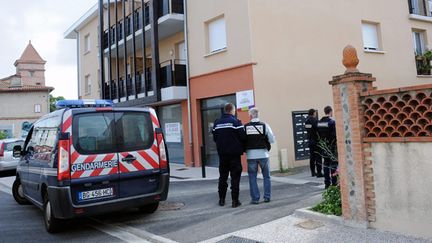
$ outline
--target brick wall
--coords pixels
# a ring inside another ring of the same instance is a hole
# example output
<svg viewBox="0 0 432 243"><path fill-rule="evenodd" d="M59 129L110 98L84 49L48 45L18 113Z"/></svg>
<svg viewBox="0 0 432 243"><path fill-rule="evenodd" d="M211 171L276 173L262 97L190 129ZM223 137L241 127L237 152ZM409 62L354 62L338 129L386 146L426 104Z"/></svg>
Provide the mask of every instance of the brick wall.
<svg viewBox="0 0 432 243"><path fill-rule="evenodd" d="M428 230L423 230L432 227L432 222L425 225L429 217L424 207L430 201L429 194L422 192L427 189L417 186L429 184L430 178L424 175L424 171L432 167L432 156L429 150L432 140L432 84L383 90L378 90L372 86L375 79L371 74L362 73L357 70L358 59L354 48L349 46L344 51L344 64L347 68L345 74L333 77L331 82L334 100L334 113L337 129L337 141L343 216L346 221L369 227L375 227L387 230L400 231L422 236L430 234ZM409 184L411 176L415 176L416 183ZM395 215L395 219L389 219L389 215ZM412 148L418 146L418 150ZM420 142L424 144L415 145ZM416 166L411 167L410 163Z"/></svg>

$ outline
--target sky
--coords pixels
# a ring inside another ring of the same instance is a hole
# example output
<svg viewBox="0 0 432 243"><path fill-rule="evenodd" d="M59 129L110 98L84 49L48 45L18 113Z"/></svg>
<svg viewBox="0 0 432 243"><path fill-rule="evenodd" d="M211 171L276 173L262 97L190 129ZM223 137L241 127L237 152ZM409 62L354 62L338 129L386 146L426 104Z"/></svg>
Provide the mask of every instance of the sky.
<svg viewBox="0 0 432 243"><path fill-rule="evenodd" d="M15 74L16 70L13 64L21 55L30 40L32 44L44 60L47 61L45 68L46 85L56 88L51 94L55 96L63 96L68 99L77 99L77 85L76 40L64 39L64 32L71 26L89 9L98 2L95 0L15 0L13 1L4 1L0 10L0 23L2 23L0 30L0 79Z"/></svg>

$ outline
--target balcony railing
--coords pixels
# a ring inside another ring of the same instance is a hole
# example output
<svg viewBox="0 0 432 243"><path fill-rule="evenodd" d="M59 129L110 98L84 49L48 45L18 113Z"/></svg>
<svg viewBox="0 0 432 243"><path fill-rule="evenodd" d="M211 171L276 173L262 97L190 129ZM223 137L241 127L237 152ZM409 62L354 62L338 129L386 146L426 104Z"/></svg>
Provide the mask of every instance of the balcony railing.
<svg viewBox="0 0 432 243"><path fill-rule="evenodd" d="M161 17L165 15L173 13L180 14L184 14L184 9L183 0L160 0L159 3L159 11L158 16Z"/></svg>
<svg viewBox="0 0 432 243"><path fill-rule="evenodd" d="M186 86L186 66L187 65L181 64L185 62L182 60L168 60L170 61L163 62L161 65L161 87L164 88L174 86Z"/></svg>
<svg viewBox="0 0 432 243"><path fill-rule="evenodd" d="M183 0L159 0L159 4L158 17L161 17L173 13L179 14L183 14L184 12ZM132 14L127 15L125 20L126 36L128 36L137 31L143 29L142 22L142 13L141 6L134 11L135 15L135 19L133 29L132 26ZM114 45L116 41L115 37L117 37L117 40L120 41L124 38L123 33L123 19L120 19L117 24L112 25L110 28L111 37L110 35L110 45ZM144 8L144 27L150 24L150 11L149 2L146 2ZM104 31L103 46L104 49L108 48L108 29ZM117 32L117 35L113 34Z"/></svg>
<svg viewBox="0 0 432 243"><path fill-rule="evenodd" d="M112 81L111 93L111 97L109 97L110 84L106 82L104 87L106 99L110 99L112 100L125 98L129 96L134 96L140 94L146 94L143 96L148 96L150 91L154 91L152 80L151 71L152 73L152 67L146 67L146 71L144 73L140 72L135 75L136 86L135 93L133 89L134 85L133 80L129 74L126 79L120 79L118 83L119 87L119 97L117 97L117 81L115 80ZM166 88L174 86L186 86L186 66L182 60L171 60L161 63L160 88Z"/></svg>

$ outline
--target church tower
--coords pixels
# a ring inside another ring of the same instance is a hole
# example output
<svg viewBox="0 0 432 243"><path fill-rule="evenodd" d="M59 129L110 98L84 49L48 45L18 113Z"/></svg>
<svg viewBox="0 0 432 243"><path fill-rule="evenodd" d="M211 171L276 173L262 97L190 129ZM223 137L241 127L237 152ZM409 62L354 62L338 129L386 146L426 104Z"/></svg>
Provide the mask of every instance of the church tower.
<svg viewBox="0 0 432 243"><path fill-rule="evenodd" d="M19 59L15 61L14 65L16 66L16 74L21 77L22 85L30 85L45 86L45 65L46 61L42 59L38 52L35 49L30 41Z"/></svg>

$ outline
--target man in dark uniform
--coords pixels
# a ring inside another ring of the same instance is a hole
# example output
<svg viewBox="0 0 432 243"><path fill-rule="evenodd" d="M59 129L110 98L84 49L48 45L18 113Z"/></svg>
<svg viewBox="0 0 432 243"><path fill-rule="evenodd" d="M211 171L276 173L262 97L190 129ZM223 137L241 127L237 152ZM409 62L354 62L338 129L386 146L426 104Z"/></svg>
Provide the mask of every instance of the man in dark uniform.
<svg viewBox="0 0 432 243"><path fill-rule="evenodd" d="M317 123L318 123L317 115L317 111L314 109L310 109L308 112L308 117L305 123L305 127L307 131L308 137L308 141L310 156L310 166L311 174L312 176L323 177L322 170L322 159L319 153L317 145L318 139Z"/></svg>
<svg viewBox="0 0 432 243"><path fill-rule="evenodd" d="M219 157L219 172L220 174L218 187L219 197L219 206L225 206L225 200L228 184L227 185L228 176L231 175L231 187L232 207L237 207L241 205L239 198L239 186L241 174L242 172L241 157L244 151L244 144L246 136L242 122L235 117L236 107L231 103L227 103L224 107L224 113L221 118L215 121L213 129L213 137L216 144Z"/></svg>
<svg viewBox="0 0 432 243"><path fill-rule="evenodd" d="M336 131L335 122L332 118L333 111L330 106L326 106L324 109L325 116L321 118L317 124L317 128L320 138L321 142L319 145L321 154L324 158L324 170L325 186L326 190L330 185L337 186L337 177L333 175L336 171L338 165L336 159L337 155L336 138Z"/></svg>

